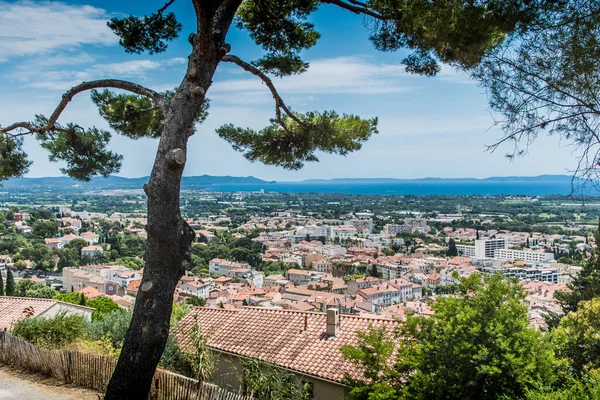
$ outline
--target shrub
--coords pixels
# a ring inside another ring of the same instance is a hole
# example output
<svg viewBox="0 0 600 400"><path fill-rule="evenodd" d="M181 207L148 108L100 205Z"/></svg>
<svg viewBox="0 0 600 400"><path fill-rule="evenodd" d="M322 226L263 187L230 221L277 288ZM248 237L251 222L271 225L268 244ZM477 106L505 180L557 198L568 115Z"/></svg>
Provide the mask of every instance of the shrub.
<svg viewBox="0 0 600 400"><path fill-rule="evenodd" d="M13 334L22 338L31 343L39 346L52 348L65 346L84 335L85 327L85 322L83 317L75 315L68 315L63 312L52 318L35 317L27 318L18 322L12 329Z"/></svg>
<svg viewBox="0 0 600 400"><path fill-rule="evenodd" d="M97 319L88 324L87 329L87 338L94 341L109 339L114 348L121 348L132 318L133 312L132 307L131 309L124 311L120 309L104 314L102 319Z"/></svg>
<svg viewBox="0 0 600 400"><path fill-rule="evenodd" d="M94 299L88 299L86 302L86 306L89 307L94 308L92 315L92 321L96 321L101 320L108 314L112 312L117 311L123 313L124 311L118 304L108 297L98 297Z"/></svg>

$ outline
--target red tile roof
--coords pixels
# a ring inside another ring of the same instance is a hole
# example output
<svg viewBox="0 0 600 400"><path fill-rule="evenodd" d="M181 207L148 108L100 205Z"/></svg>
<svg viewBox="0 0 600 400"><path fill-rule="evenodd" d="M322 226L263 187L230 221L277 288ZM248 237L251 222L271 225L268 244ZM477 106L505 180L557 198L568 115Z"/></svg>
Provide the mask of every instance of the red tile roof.
<svg viewBox="0 0 600 400"><path fill-rule="evenodd" d="M178 339L184 348L192 348L190 332L196 321L209 346L213 349L270 362L301 373L341 383L346 372L358 377L360 373L356 366L345 360L340 351L342 345L357 343L356 331L368 329L371 324L376 327L385 326L390 330L398 323L394 320L342 315L340 321L341 329L337 337L327 338L326 333L326 313L307 312L253 307L245 307L235 310L228 310L213 308L196 307L193 312L187 315L180 323L181 330ZM303 331L306 317L308 322L308 331Z"/></svg>

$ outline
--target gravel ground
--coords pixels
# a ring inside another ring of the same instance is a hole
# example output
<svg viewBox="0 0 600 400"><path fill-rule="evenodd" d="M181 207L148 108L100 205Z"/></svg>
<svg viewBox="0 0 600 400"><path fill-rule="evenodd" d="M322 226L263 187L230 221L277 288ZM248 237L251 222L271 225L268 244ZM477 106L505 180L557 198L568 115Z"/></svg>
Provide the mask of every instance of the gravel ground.
<svg viewBox="0 0 600 400"><path fill-rule="evenodd" d="M40 375L27 373L5 367L0 367L0 400L97 400L102 397L97 393L89 390L74 387Z"/></svg>

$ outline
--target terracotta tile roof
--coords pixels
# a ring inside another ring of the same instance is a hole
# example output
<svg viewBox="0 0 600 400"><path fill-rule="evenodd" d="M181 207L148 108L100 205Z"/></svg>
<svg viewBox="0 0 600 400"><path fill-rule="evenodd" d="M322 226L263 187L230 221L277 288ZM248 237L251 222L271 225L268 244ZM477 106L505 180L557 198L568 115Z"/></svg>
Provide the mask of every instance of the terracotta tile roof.
<svg viewBox="0 0 600 400"><path fill-rule="evenodd" d="M56 303L55 300L31 298L9 297L0 297L0 330L10 329L13 324L26 316L25 310L28 309L27 315L36 316L46 311Z"/></svg>
<svg viewBox="0 0 600 400"><path fill-rule="evenodd" d="M327 338L326 333L326 313L307 312L253 307L243 307L237 310L197 307L180 322L181 332L177 337L184 348L191 348L191 329L197 321L201 331L206 338L208 346L214 349L267 361L298 372L341 383L346 372L358 377L360 373L356 366L345 360L339 350L342 345L357 343L356 331L368 329L370 324L377 327L386 326L390 329L398 323L393 320L341 315L341 329L337 337ZM308 330L303 332L305 317L308 323Z"/></svg>
<svg viewBox="0 0 600 400"><path fill-rule="evenodd" d="M142 281L141 279L139 280L134 280L130 281L128 285L127 290L132 291L138 291Z"/></svg>
<svg viewBox="0 0 600 400"><path fill-rule="evenodd" d="M80 290L79 292L83 294L86 298L91 299L95 299L93 298L104 296L104 293L92 287L88 286Z"/></svg>
<svg viewBox="0 0 600 400"><path fill-rule="evenodd" d="M51 299L14 297L8 296L0 296L0 330L9 329L18 321L27 316L37 316L44 313L56 304L64 304L71 308L75 308L92 311L92 308L75 305Z"/></svg>

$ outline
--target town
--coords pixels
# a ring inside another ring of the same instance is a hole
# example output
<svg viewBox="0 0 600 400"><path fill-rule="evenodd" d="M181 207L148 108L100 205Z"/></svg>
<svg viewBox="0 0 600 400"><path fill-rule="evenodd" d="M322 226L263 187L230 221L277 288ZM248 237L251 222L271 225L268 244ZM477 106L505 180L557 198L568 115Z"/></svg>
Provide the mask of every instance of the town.
<svg viewBox="0 0 600 400"><path fill-rule="evenodd" d="M205 217L192 217L187 221L196 233L191 262L175 291L174 302L190 301L210 307L235 309L246 306L324 312L330 307L337 307L342 314L402 319L407 312L428 315L430 299L452 294L460 280L474 273L499 274L520 280L529 294L526 298L531 326L544 328L544 314L562 312L552 294L564 290L581 269L580 263L596 244L591 229L573 229L560 233L527 232L485 228L497 217L487 216L485 210L478 214L448 214L414 211L399 213L393 210L377 214L367 210L345 213L336 218L292 209L260 212L249 208L241 222L239 212L233 218L241 223L232 228L231 211ZM20 209L10 206L4 210L5 222L0 268L13 270L17 281L24 278L48 286L57 292L80 292L90 299L107 296L126 309L133 305L142 281L146 218L140 213L74 211L65 205L52 208L30 206ZM29 242L28 248L10 248L9 243L14 234ZM262 194L238 193L238 206L245 197L254 201ZM468 227L462 222L475 220L480 228Z"/></svg>

